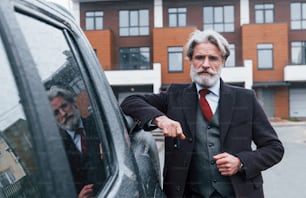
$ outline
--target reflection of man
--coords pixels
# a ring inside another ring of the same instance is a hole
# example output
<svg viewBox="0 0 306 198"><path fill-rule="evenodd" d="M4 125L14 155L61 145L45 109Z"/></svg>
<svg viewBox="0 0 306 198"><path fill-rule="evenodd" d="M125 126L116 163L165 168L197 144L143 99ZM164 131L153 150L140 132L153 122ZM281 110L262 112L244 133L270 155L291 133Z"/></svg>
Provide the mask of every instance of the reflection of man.
<svg viewBox="0 0 306 198"><path fill-rule="evenodd" d="M83 197L92 197L94 194L94 184L104 179L101 172L103 169L100 157L100 146L97 134L96 133L95 124L91 116L85 119L81 118L80 113L74 101L74 97L73 93L65 89L54 86L48 91L48 95L55 118L60 129L60 133L62 137L70 165L76 188L80 198ZM98 163L100 167L97 167Z"/></svg>
<svg viewBox="0 0 306 198"><path fill-rule="evenodd" d="M283 146L261 107L258 102L253 91L228 85L224 83L220 76L222 68L230 52L228 43L224 37L215 31L209 30L202 31L196 30L192 34L186 46L186 50L190 65L190 74L193 82L186 84L176 84L170 85L167 91L159 94L134 95L127 98L123 101L121 106L124 112L134 118L140 127L147 129L158 128L162 129L165 136L165 142L164 187L167 197L204 197L208 198L235 197L264 198L261 172L271 167L282 159L284 150ZM256 149L252 149L252 141L256 145Z"/></svg>

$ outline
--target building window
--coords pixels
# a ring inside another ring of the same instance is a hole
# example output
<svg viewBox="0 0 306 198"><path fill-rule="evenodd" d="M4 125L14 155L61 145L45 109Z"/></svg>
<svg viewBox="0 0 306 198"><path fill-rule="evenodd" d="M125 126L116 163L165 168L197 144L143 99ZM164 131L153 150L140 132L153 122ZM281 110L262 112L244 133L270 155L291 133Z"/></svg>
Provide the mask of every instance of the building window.
<svg viewBox="0 0 306 198"><path fill-rule="evenodd" d="M186 21L187 9L185 8L169 8L168 11L169 23L169 27L181 27L186 26Z"/></svg>
<svg viewBox="0 0 306 198"><path fill-rule="evenodd" d="M225 67L235 67L236 63L235 62L235 55L236 57L235 52L235 45L233 44L231 44L229 45L230 49L230 55L227 59L225 63Z"/></svg>
<svg viewBox="0 0 306 198"><path fill-rule="evenodd" d="M272 69L273 67L273 45L271 44L257 44L257 49L258 61L258 69Z"/></svg>
<svg viewBox="0 0 306 198"><path fill-rule="evenodd" d="M203 19L204 23L203 25L203 29L214 29L215 31L222 32L234 32L234 6L216 6L212 7L204 7L203 10Z"/></svg>
<svg viewBox="0 0 306 198"><path fill-rule="evenodd" d="M291 3L291 11L290 9L291 15L291 29L295 30L296 29L306 29L306 3Z"/></svg>
<svg viewBox="0 0 306 198"><path fill-rule="evenodd" d="M274 21L274 4L256 4L255 7L255 23L273 23Z"/></svg>
<svg viewBox="0 0 306 198"><path fill-rule="evenodd" d="M120 36L138 36L149 35L149 11L147 10L123 10L119 12L119 22Z"/></svg>
<svg viewBox="0 0 306 198"><path fill-rule="evenodd" d="M183 70L183 48L181 47L169 47L168 50L168 71L171 72L182 72Z"/></svg>
<svg viewBox="0 0 306 198"><path fill-rule="evenodd" d="M142 47L138 48L121 48L120 51L120 69L123 70L133 70L146 69L150 69L150 51L149 47Z"/></svg>
<svg viewBox="0 0 306 198"><path fill-rule="evenodd" d="M301 41L299 42L292 42L291 45L291 62L294 64L306 64L306 41Z"/></svg>
<svg viewBox="0 0 306 198"><path fill-rule="evenodd" d="M15 179L15 178L12 172L9 169L5 170L6 171L0 173L0 187L4 187L10 184L14 183Z"/></svg>
<svg viewBox="0 0 306 198"><path fill-rule="evenodd" d="M85 29L88 30L102 30L103 28L103 17L104 13L101 11L89 11L85 13Z"/></svg>

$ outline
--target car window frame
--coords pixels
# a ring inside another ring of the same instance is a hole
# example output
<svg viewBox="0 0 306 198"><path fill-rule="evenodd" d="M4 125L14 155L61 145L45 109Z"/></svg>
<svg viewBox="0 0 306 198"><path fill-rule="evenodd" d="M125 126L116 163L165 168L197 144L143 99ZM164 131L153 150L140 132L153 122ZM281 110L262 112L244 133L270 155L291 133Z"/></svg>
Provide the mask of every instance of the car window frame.
<svg viewBox="0 0 306 198"><path fill-rule="evenodd" d="M129 136L124 120L122 112L98 60L91 46L84 33L76 23L72 16L58 11L41 1L30 1L4 0L5 4L1 3L1 10L10 10L11 14L6 18L11 20L4 20L8 24L18 24L13 11L14 9L19 12L66 30L68 34L76 44L76 48L79 53L74 53L74 57L79 61L78 65L84 78L85 87L89 83L88 96L96 98L96 103L91 104L98 108L99 125L104 127L108 134L107 139L109 147L113 149L113 153L110 156L112 163L111 167L112 174L103 188L99 195L103 197L114 197L126 192L126 188L135 191L129 191L132 193L138 193L140 197L145 196L144 188L140 182L140 177L134 154L131 148L131 144ZM39 124L35 124L33 133L43 140L35 143L36 149L46 150L45 154L41 155L42 152L38 152L39 169L44 171L44 167L49 167L47 172L42 171L42 184L48 197L58 196L71 197L75 197L75 190L72 184L73 180L69 170L67 156L61 153L59 157L52 156L52 153L60 153L64 150L58 135L53 135L50 139L50 134L54 133L55 128L58 130L51 110L46 94L37 70L34 66L35 63L28 48L18 25L15 25L15 28L8 30L7 35L13 31L15 40L16 31L19 35L17 39L23 42L10 42L16 47L21 48L16 55L16 59L19 65L15 69L23 68L15 77L20 78L20 82L26 83L18 83L18 89L28 91L20 93L22 97L27 96L25 101L21 104L30 105L40 104L44 106L43 110L35 108L33 112L25 112L29 122L40 120ZM49 120L41 120L42 115L49 116ZM65 167L56 161L59 158L65 165ZM49 128L43 133L39 134L45 127ZM23 56L27 56L27 61L23 61ZM61 168L59 171L56 167L60 164ZM37 82L40 86L34 86ZM51 143L53 146L46 147ZM61 148L57 147L60 143ZM71 184L68 186L62 184ZM55 143L55 139L59 140ZM1 12L6 15L7 13ZM23 71L28 70L28 72Z"/></svg>
<svg viewBox="0 0 306 198"><path fill-rule="evenodd" d="M91 91L88 89L88 95L97 98L96 102L97 108L100 112L101 119L105 123L104 127L108 134L107 138L110 145L114 152L112 156L113 164L115 166L110 167L114 170L112 177L107 182L98 196L105 197L112 197L118 195L115 193L120 193L120 187L126 188L127 183L123 180L128 180L132 178L136 178L133 185L137 186L137 190L140 197L146 196L143 184L140 183L141 179L135 157L131 145L131 140L127 128L124 116L119 106L118 101L115 96L104 72L93 49L88 40L79 39L75 38L75 42L77 42L77 46L83 62L82 66L86 66L86 68L81 68L83 77L87 75L88 79L84 78L85 84L91 83ZM71 27L71 33L75 32L79 35L83 35L86 39L85 33L79 28L75 28L79 26L77 25ZM124 175L130 175L131 178L127 179ZM131 189L134 188L130 186Z"/></svg>
<svg viewBox="0 0 306 198"><path fill-rule="evenodd" d="M20 103L22 104L24 112L28 122L32 124L29 125L30 134L32 138L33 149L38 167L38 173L42 179L38 182L44 194L48 197L60 196L67 197L76 197L76 195L71 174L69 170L68 161L65 154L62 152L64 148L61 142L59 133L53 133L58 130L58 129L46 95L46 92L42 84L42 81L39 76L34 61L15 16L15 11L22 11L24 5L16 4L12 1L2 1L0 7L0 16L1 20L0 25L0 34L14 77L21 100Z"/></svg>
<svg viewBox="0 0 306 198"><path fill-rule="evenodd" d="M28 12L26 6L17 4L17 9L19 12L38 19L58 28L64 31L66 35L67 42L72 51L73 56L75 59L79 68L87 90L89 98L96 98L92 104L99 113L94 116L100 128L104 128L108 131L107 140L109 148L113 151L109 156L110 166L112 174L98 196L111 196L112 193L116 194L118 190L115 190L118 182L121 183L123 173L119 172L124 172L127 166L134 170L136 167L133 161L133 155L127 153L126 149L130 144L126 129L124 124L119 106L116 102L117 100L114 96L106 77L89 42L84 40L86 37L82 31L78 27L73 20L73 19L65 21L62 18L58 17L52 13L44 13L43 15L39 12ZM121 142L120 144L126 143L125 147L119 147L117 142ZM113 123L117 123L111 126L108 123ZM121 135L124 131L125 136ZM83 38L79 36L83 34ZM100 90L99 94L96 90ZM112 117L107 115L112 114ZM97 79L94 81L91 79ZM111 133L115 131L115 134Z"/></svg>

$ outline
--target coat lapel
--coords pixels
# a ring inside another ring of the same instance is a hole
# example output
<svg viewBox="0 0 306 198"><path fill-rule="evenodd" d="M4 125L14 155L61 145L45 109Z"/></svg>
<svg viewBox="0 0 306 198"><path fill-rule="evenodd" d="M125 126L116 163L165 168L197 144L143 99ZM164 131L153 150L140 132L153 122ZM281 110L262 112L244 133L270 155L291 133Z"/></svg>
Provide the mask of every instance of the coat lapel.
<svg viewBox="0 0 306 198"><path fill-rule="evenodd" d="M196 127L196 111L198 100L197 102L198 98L196 91L196 88L194 82L184 89L182 99L182 103L185 119L190 130L192 136L193 138L195 133Z"/></svg>
<svg viewBox="0 0 306 198"><path fill-rule="evenodd" d="M221 92L219 107L220 105L220 110L219 108L220 114L220 124L221 140L221 144L223 144L223 143L228 131L230 123L231 123L232 116L235 100L235 95L233 94L233 90L221 80L221 87L220 94Z"/></svg>

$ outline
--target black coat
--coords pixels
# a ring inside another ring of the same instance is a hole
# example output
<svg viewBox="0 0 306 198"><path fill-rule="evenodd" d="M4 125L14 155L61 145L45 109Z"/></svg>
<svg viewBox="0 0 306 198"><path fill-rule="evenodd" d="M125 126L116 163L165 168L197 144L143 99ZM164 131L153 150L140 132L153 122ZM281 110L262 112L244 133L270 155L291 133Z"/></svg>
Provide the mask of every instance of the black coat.
<svg viewBox="0 0 306 198"><path fill-rule="evenodd" d="M94 119L90 116L82 120L86 133L87 149L87 153L84 155L79 151L68 133L64 130L60 130L60 134L61 134L67 156L69 161L71 172L73 177L77 192L80 192L84 185L89 184L95 184L94 186L95 192L99 189L103 183L105 179L105 171L103 163L101 159L100 150L100 142L95 125Z"/></svg>
<svg viewBox="0 0 306 198"><path fill-rule="evenodd" d="M260 198L264 197L263 192L263 183L261 171L270 168L281 160L283 156L284 150L283 146L261 107L256 98L253 91L246 89L230 86L226 84L221 79L220 98L218 107L220 118L221 147L222 152L227 152L239 157L243 163L245 168L245 173L238 173L230 177L236 196L237 197ZM159 94L130 96L124 100L121 106L125 114L132 116L138 123L140 127L149 130L147 123L156 116L165 115L174 120L179 121L186 137L185 141L168 137L165 138L165 161L163 174L164 178L164 190L168 197L183 197L184 190L188 173L194 145L194 136L196 128L196 108L198 108L198 97L195 84L175 84L170 86L167 91ZM252 140L258 149L252 150L251 146Z"/></svg>

